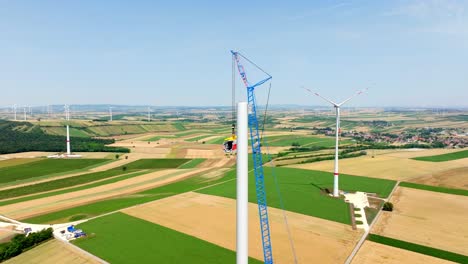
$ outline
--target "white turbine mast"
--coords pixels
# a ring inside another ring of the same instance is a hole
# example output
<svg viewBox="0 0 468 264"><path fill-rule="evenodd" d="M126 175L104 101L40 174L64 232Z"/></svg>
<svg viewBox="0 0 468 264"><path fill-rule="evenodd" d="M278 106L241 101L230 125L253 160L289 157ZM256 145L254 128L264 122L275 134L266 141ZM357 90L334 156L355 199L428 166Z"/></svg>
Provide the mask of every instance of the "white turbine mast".
<svg viewBox="0 0 468 264"><path fill-rule="evenodd" d="M147 107L147 113L148 111L147 116L148 122L152 121L151 120L151 111L150 107Z"/></svg>
<svg viewBox="0 0 468 264"><path fill-rule="evenodd" d="M23 106L23 113L24 115L23 120L26 121L27 119L27 117L26 106Z"/></svg>
<svg viewBox="0 0 468 264"><path fill-rule="evenodd" d="M17 105L15 104L13 105L14 117L14 121L17 121Z"/></svg>
<svg viewBox="0 0 468 264"><path fill-rule="evenodd" d="M70 119L70 109L69 105L65 104L64 106L65 112L65 118L68 122Z"/></svg>
<svg viewBox="0 0 468 264"><path fill-rule="evenodd" d="M357 92L352 96L348 98L340 103L336 103L322 96L316 92L313 92L311 89L303 88L307 91L321 98L327 102L331 104L332 104L335 109L336 115L336 128L335 149L334 172L334 179L333 196L335 197L339 197L339 192L338 181L339 176L338 169L339 171L338 162L339 157L338 148L339 144L340 122L340 107L353 98L367 91L367 89L361 90Z"/></svg>
<svg viewBox="0 0 468 264"><path fill-rule="evenodd" d="M113 117L112 108L114 107L109 106L109 117L110 117L109 121L113 121Z"/></svg>

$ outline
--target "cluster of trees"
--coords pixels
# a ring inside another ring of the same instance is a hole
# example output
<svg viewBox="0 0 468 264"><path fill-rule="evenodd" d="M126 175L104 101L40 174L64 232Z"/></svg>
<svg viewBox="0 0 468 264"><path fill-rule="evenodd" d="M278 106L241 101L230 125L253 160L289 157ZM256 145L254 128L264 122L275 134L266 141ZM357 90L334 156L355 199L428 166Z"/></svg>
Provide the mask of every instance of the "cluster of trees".
<svg viewBox="0 0 468 264"><path fill-rule="evenodd" d="M321 161L326 160L332 160L335 158L334 155L329 155L327 156L322 156L316 157L309 159L305 160L299 163L308 163ZM351 153L340 153L339 155L339 159L350 158L357 157L365 155L367 155L366 151L359 151L361 152Z"/></svg>
<svg viewBox="0 0 468 264"><path fill-rule="evenodd" d="M66 151L66 137L64 136L53 135L47 134L38 127L26 122L22 122L0 121L0 154L15 153L29 151L39 151L62 152ZM106 145L114 143L114 139L102 139L88 138L74 137L71 139L72 143L73 151L80 152L118 152L127 153L130 151L126 148L107 147Z"/></svg>
<svg viewBox="0 0 468 264"><path fill-rule="evenodd" d="M389 212L393 211L393 204L390 202L385 202L382 208L382 210L387 211L391 211Z"/></svg>
<svg viewBox="0 0 468 264"><path fill-rule="evenodd" d="M35 246L44 241L49 239L53 237L53 232L52 228L48 228L38 232L30 233L27 236L23 234L16 235L11 241L3 245L0 249L0 262L11 258L16 256L20 254L27 249Z"/></svg>

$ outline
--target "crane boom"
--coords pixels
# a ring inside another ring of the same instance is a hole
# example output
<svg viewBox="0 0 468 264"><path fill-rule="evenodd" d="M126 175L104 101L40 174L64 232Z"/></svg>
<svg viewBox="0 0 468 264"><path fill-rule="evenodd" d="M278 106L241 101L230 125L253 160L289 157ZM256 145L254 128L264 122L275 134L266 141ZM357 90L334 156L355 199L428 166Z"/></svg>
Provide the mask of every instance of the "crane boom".
<svg viewBox="0 0 468 264"><path fill-rule="evenodd" d="M256 109L256 100L254 91L257 86L259 86L272 79L273 78L269 74L265 73L268 77L259 81L253 85L250 85L244 68L239 59L239 56L243 56L237 52L231 51L232 54L236 62L239 73L247 89L248 109L248 121L250 133L254 170L257 202L259 214L261 235L264 257L264 263L270 264L273 263L273 259L268 212L264 180L264 174L262 157L260 139L259 127Z"/></svg>

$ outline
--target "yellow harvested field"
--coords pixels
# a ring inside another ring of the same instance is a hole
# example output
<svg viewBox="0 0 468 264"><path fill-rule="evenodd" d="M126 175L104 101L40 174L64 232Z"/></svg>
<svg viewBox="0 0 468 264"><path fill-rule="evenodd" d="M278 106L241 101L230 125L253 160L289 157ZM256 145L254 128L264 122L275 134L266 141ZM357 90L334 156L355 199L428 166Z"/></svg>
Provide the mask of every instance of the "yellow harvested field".
<svg viewBox="0 0 468 264"><path fill-rule="evenodd" d="M422 245L436 248L465 255L468 255L468 227L467 223L468 215L468 196L455 195L428 191L402 187L398 187L391 199L394 206L394 212L383 212L371 232L380 235Z"/></svg>
<svg viewBox="0 0 468 264"><path fill-rule="evenodd" d="M220 146L218 150L200 149L187 149L186 153L185 158L208 158L215 159L221 157L222 157L225 155L223 150L222 150Z"/></svg>
<svg viewBox="0 0 468 264"><path fill-rule="evenodd" d="M449 261L429 256L406 250L377 243L370 241L365 241L363 245L360 249L357 254L353 259L352 264L399 264L403 263L420 264L449 264L454 262Z"/></svg>
<svg viewBox="0 0 468 264"><path fill-rule="evenodd" d="M368 155L359 157L340 160L340 173L378 178L407 181L416 177L431 176L437 173L441 173L453 169L467 167L468 162L468 158L443 162L428 162L409 159L408 156L420 156L420 151L416 155L411 152L390 152L378 155L372 158L372 150L368 150ZM328 171L333 172L334 164L333 160L324 161L304 164L290 165L290 167L314 170ZM460 183L460 187L468 183L468 179L464 179L465 183Z"/></svg>
<svg viewBox="0 0 468 264"><path fill-rule="evenodd" d="M236 201L232 199L209 195L189 192L127 209L121 210L125 213L190 235L232 250L236 248L235 240L236 232ZM343 263L363 233L352 230L351 226L318 218L290 212L286 212L289 224L294 241L299 263L314 263L318 260L322 263ZM281 210L269 207L269 211L274 257L276 263L294 263L292 253L284 223L283 215ZM263 261L263 254L261 244L257 204L249 203L249 256Z"/></svg>
<svg viewBox="0 0 468 264"><path fill-rule="evenodd" d="M429 156L445 154L454 152L458 152L461 150L459 149L405 149L401 150L393 150L387 153L387 155L394 157L405 158L412 158L424 156Z"/></svg>
<svg viewBox="0 0 468 264"><path fill-rule="evenodd" d="M48 263L61 264L95 264L102 263L98 259L91 255L83 252L77 249L73 246L54 239L49 241L23 253L20 255L9 260L3 263L10 264L21 264L25 263L32 264L44 264Z"/></svg>
<svg viewBox="0 0 468 264"><path fill-rule="evenodd" d="M124 180L113 183L69 193L62 194L3 206L0 207L0 211L4 215L14 219L22 219L50 212L58 211L67 208L85 204L126 194L130 194L159 186L204 172L211 169L187 169L185 170L171 169L154 172Z"/></svg>
<svg viewBox="0 0 468 264"><path fill-rule="evenodd" d="M465 167L452 169L435 173L431 175L427 175L409 180L412 182L428 185L439 186L450 188L468 189L468 166Z"/></svg>
<svg viewBox="0 0 468 264"><path fill-rule="evenodd" d="M211 168L216 167L220 168L223 167L223 168L227 167L231 167L235 164L236 160L236 158L234 157L222 157L224 158L212 159L208 159L197 166L199 168Z"/></svg>

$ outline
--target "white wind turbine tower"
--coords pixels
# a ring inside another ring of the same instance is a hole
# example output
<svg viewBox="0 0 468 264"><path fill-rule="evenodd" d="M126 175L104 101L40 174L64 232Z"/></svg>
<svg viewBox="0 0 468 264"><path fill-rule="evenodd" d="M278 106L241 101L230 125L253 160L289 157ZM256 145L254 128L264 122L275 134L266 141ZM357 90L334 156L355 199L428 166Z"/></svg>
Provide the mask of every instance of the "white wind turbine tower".
<svg viewBox="0 0 468 264"><path fill-rule="evenodd" d="M69 130L69 125L67 121L66 130L66 144L67 154L68 156L71 155L70 137ZM70 110L68 105L65 105L65 112L66 120L69 121L70 119Z"/></svg>
<svg viewBox="0 0 468 264"><path fill-rule="evenodd" d="M110 118L109 121L113 121L112 111L112 107L110 105L109 110L109 114Z"/></svg>
<svg viewBox="0 0 468 264"><path fill-rule="evenodd" d="M304 88L304 89L313 94L321 98L331 104L332 104L335 109L336 113L336 127L335 150L334 171L334 183L333 194L334 198L339 196L338 180L339 175L338 170L338 157L339 156L338 149L339 143L340 121L340 107L350 100L356 96L361 94L367 90L368 89L358 91L352 96L345 100L340 103L336 103L324 97L317 93L310 90L311 89Z"/></svg>
<svg viewBox="0 0 468 264"><path fill-rule="evenodd" d="M70 119L70 109L69 105L65 104L67 105L64 105L65 113L65 120L69 121Z"/></svg>
<svg viewBox="0 0 468 264"><path fill-rule="evenodd" d="M27 119L26 106L23 106L23 113L24 115L23 120L26 121Z"/></svg>
<svg viewBox="0 0 468 264"><path fill-rule="evenodd" d="M15 103L13 106L14 116L14 120L17 121L17 106Z"/></svg>
<svg viewBox="0 0 468 264"><path fill-rule="evenodd" d="M147 118L149 123L151 120L151 110L149 106L147 109L148 114L147 115L148 117Z"/></svg>

